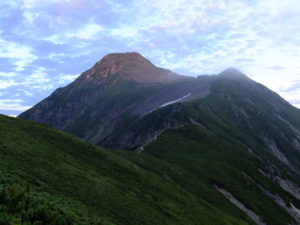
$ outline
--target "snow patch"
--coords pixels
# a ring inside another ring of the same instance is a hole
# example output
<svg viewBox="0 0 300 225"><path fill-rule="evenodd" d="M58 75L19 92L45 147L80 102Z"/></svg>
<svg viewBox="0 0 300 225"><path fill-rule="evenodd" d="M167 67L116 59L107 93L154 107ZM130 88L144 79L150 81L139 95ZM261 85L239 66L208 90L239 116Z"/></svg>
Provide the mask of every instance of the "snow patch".
<svg viewBox="0 0 300 225"><path fill-rule="evenodd" d="M171 101L165 103L158 107L159 108L161 108L167 106L171 104L173 104L177 102L179 102L188 97L192 94L190 93L178 99Z"/></svg>
<svg viewBox="0 0 300 225"><path fill-rule="evenodd" d="M173 104L177 102L179 102L183 100L191 95L191 93L188 94L178 99L167 102L153 109L146 114L148 114L160 108Z"/></svg>

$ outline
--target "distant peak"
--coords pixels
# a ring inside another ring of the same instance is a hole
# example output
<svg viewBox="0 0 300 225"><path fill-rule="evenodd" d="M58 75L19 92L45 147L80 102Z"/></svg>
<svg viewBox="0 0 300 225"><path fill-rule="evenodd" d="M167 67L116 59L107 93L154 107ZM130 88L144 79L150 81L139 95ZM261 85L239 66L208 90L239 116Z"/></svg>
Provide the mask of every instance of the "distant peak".
<svg viewBox="0 0 300 225"><path fill-rule="evenodd" d="M236 77L247 77L246 75L237 69L233 68L228 68L217 75L222 76L224 76L233 77L231 78Z"/></svg>
<svg viewBox="0 0 300 225"><path fill-rule="evenodd" d="M220 73L220 75L223 74L228 74L231 73L229 74L243 75L243 73L239 70L235 68L230 67L226 69Z"/></svg>

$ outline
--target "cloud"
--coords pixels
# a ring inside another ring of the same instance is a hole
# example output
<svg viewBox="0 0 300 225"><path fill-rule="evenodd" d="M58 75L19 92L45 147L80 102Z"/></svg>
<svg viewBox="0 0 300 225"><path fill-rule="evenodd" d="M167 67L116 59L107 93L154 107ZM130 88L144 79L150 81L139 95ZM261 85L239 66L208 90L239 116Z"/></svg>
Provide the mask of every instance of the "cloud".
<svg viewBox="0 0 300 225"><path fill-rule="evenodd" d="M26 77L22 83L22 84L29 85L34 84L38 84L47 83L51 81L49 77L48 79L46 72L45 71L46 69L42 67L40 67L30 75Z"/></svg>
<svg viewBox="0 0 300 225"><path fill-rule="evenodd" d="M30 97L33 97L34 95L35 94L25 89L19 89L17 90L23 93L23 95Z"/></svg>
<svg viewBox="0 0 300 225"><path fill-rule="evenodd" d="M0 77L13 77L17 76L17 74L13 72L0 72Z"/></svg>
<svg viewBox="0 0 300 225"><path fill-rule="evenodd" d="M61 75L60 77L61 83L70 82L75 80L79 75Z"/></svg>
<svg viewBox="0 0 300 225"><path fill-rule="evenodd" d="M0 99L0 110L9 110L20 111L24 111L30 108L31 106L22 105L23 102L25 102L21 99Z"/></svg>
<svg viewBox="0 0 300 225"><path fill-rule="evenodd" d="M279 92L279 94L285 98L287 100L293 104L293 103L295 104L300 103L300 89L295 89L297 90L293 90L288 92Z"/></svg>
<svg viewBox="0 0 300 225"><path fill-rule="evenodd" d="M6 81L0 80L0 89L5 89L13 86L17 86L19 84L13 80L4 80Z"/></svg>
<svg viewBox="0 0 300 225"><path fill-rule="evenodd" d="M49 78L45 68L41 67L37 68L33 68L35 69L33 71L29 71L29 74L24 73L20 72L12 73L4 73L0 72L0 77L4 78L5 79L0 79L0 89L9 90L15 94L16 94L14 90L18 87L18 89L23 88L25 95L29 90L35 92L40 92L52 89L54 88L50 78ZM17 78L14 81L13 78ZM27 96L29 96L28 93ZM5 78L10 78L8 79Z"/></svg>
<svg viewBox="0 0 300 225"><path fill-rule="evenodd" d="M94 23L90 23L79 29L74 33L69 33L65 35L68 37L75 37L81 39L91 39L95 38L98 33L104 29L100 26Z"/></svg>
<svg viewBox="0 0 300 225"><path fill-rule="evenodd" d="M36 56L32 54L32 49L28 46L24 46L17 43L11 42L1 39L0 40L0 57L3 57L13 59L13 63L15 67L14 70L17 71L22 71L26 65L30 64L33 61L37 58Z"/></svg>

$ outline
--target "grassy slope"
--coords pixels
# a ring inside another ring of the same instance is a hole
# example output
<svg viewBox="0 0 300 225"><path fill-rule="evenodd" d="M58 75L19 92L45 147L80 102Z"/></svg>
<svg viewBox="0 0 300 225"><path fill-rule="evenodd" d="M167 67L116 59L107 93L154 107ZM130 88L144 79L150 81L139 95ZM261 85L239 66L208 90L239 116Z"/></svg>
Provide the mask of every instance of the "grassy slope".
<svg viewBox="0 0 300 225"><path fill-rule="evenodd" d="M243 149L237 146L221 140L201 128L192 126L188 126L181 128L164 132L155 142L151 144L142 152L138 155L130 152L122 152L118 153L138 164L141 167L154 172L162 177L166 177L171 180L179 184L188 191L204 199L232 215L238 215L242 217L241 212L231 205L215 190L214 185L216 184L228 190L248 208L256 212L267 224L280 225L292 223L293 219L271 199L263 194L257 183L271 191L278 194L288 202L292 202L299 206L299 201L284 191L274 182L268 179L258 172L258 168L264 169L266 164Z"/></svg>
<svg viewBox="0 0 300 225"><path fill-rule="evenodd" d="M247 224L240 219L244 217L237 213L236 218L216 208L196 195L187 191L173 181L141 168L110 151L95 147L78 139L64 133L33 122L0 116L0 200L0 224L17 224L21 221L25 224L128 224L181 224L185 225L192 224Z"/></svg>

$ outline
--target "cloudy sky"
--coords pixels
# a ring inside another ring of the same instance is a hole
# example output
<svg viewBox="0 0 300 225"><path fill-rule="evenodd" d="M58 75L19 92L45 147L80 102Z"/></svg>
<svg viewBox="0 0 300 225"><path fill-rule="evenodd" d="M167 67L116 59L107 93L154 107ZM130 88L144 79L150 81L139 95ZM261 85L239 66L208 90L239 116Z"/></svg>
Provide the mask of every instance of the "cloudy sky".
<svg viewBox="0 0 300 225"><path fill-rule="evenodd" d="M291 103L300 108L300 0L294 0L142 0L0 0L0 113L11 115L16 115L32 106L47 96L57 88L66 85L108 53L134 51L139 52L158 66L168 68L178 73L189 75L216 74L229 67L236 67L250 77L277 92Z"/></svg>

